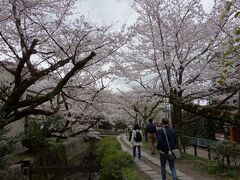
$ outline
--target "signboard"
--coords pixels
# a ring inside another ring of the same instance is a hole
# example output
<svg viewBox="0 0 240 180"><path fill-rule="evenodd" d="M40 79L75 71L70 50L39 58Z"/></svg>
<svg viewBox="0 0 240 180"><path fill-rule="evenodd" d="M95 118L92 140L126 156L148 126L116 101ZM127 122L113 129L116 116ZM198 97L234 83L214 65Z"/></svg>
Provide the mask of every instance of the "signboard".
<svg viewBox="0 0 240 180"><path fill-rule="evenodd" d="M217 140L221 140L219 141L224 140L225 140L225 137L223 133L215 133L215 139Z"/></svg>

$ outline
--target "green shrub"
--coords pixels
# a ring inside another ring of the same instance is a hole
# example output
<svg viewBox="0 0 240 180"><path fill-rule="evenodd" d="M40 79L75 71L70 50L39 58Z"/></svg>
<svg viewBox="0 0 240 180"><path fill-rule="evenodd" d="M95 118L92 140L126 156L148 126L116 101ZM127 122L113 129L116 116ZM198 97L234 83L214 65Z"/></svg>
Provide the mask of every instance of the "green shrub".
<svg viewBox="0 0 240 180"><path fill-rule="evenodd" d="M97 154L101 163L102 169L101 167L100 174L100 178L106 180L113 180L111 179L117 180L121 180L124 178L130 180L136 180L140 178L137 175L136 169L134 168L133 157L127 153L121 151L121 147L120 144L116 138L117 137L106 137L101 140L101 141L97 143Z"/></svg>
<svg viewBox="0 0 240 180"><path fill-rule="evenodd" d="M35 165L37 166L44 167L54 167L63 166L67 164L66 154L64 145L62 144L50 144L47 148L43 149L38 155L39 155L39 159L37 160Z"/></svg>
<svg viewBox="0 0 240 180"><path fill-rule="evenodd" d="M104 155L106 155L110 152L118 150L121 150L121 147L119 143L115 137L111 136L101 139L101 141L96 145L97 147L97 153L101 156L98 156L104 158Z"/></svg>
<svg viewBox="0 0 240 180"><path fill-rule="evenodd" d="M57 115L53 115L48 117L39 119L33 118L29 118L25 125L26 125L25 129L25 133L22 138L22 142L23 146L27 147L30 151L34 152L38 152L48 147L48 144L47 137L51 137L51 132L50 127L54 127L55 129L59 129L61 126L61 117Z"/></svg>
<svg viewBox="0 0 240 180"><path fill-rule="evenodd" d="M210 160L209 160L191 155L183 153L182 155L185 163L193 164L193 166L194 168L202 171L202 173L204 173L217 176L221 179L237 180L240 174L239 168L234 168L232 167L229 169L224 168L219 166L216 161Z"/></svg>
<svg viewBox="0 0 240 180"><path fill-rule="evenodd" d="M101 178L105 180L106 179L114 179L119 180L117 179L122 179L124 175L123 172L123 168L126 167L130 166L132 162L133 161L131 156L128 154L119 150L117 151L113 151L112 154L106 155L102 162L103 169L100 171L101 177Z"/></svg>
<svg viewBox="0 0 240 180"><path fill-rule="evenodd" d="M228 169L229 169L231 165L238 166L240 165L238 164L237 163L237 159L239 158L240 152L240 145L236 144L234 141L226 140L224 141L220 141L211 146L212 151L214 156L214 158L218 163L218 165L222 168L224 168L226 164Z"/></svg>
<svg viewBox="0 0 240 180"><path fill-rule="evenodd" d="M11 138L6 136L6 135L8 131L7 129L0 129L0 179L2 179L2 178L5 174L7 170L8 166L7 161L5 157L7 154L11 153L14 149L14 145L16 142L16 138Z"/></svg>
<svg viewBox="0 0 240 180"><path fill-rule="evenodd" d="M129 167L127 168L123 168L123 172L124 176L127 180L140 180L141 179L138 174L135 167Z"/></svg>
<svg viewBox="0 0 240 180"><path fill-rule="evenodd" d="M27 147L31 152L39 152L46 148L48 145L47 139L47 135L45 131L41 129L40 125L34 122L33 121L30 125L30 129L28 133L25 133L22 137L22 142L23 146Z"/></svg>

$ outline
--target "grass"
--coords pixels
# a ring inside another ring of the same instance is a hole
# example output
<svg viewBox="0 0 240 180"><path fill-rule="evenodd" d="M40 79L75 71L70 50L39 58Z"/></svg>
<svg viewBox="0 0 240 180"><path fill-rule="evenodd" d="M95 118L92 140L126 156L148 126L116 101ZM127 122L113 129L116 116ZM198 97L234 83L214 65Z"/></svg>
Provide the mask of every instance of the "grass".
<svg viewBox="0 0 240 180"><path fill-rule="evenodd" d="M109 180L113 179L118 180L122 179L123 177L127 180L141 180L137 169L134 163L133 158L132 156L127 153L122 151L121 148L120 144L117 139L116 137L110 136L102 139L101 140L101 141L97 143L97 152L100 162L102 166L100 173L101 178L99 179Z"/></svg>
<svg viewBox="0 0 240 180"><path fill-rule="evenodd" d="M198 157L184 153L182 153L182 161L184 161L184 162L192 164L194 168L196 168L200 170L208 173L209 174L215 174L215 170L217 166L217 163L215 161L204 159L205 158Z"/></svg>
<svg viewBox="0 0 240 180"><path fill-rule="evenodd" d="M217 163L213 160L209 160L199 157L195 157L195 156L184 153L182 153L182 157L181 161L185 163L191 164L194 169L199 170L204 173L211 175L215 175L223 178L229 180L235 180L239 179L240 173L240 172L239 168L235 168L233 167L229 169L219 167Z"/></svg>
<svg viewBox="0 0 240 180"><path fill-rule="evenodd" d="M143 174L143 172L141 170L134 166L134 167L129 168L122 170L125 172L123 172L126 178L126 180L146 180L146 177L145 176L147 175Z"/></svg>
<svg viewBox="0 0 240 180"><path fill-rule="evenodd" d="M54 143L62 144L68 141L66 140L68 139L60 139L58 140Z"/></svg>
<svg viewBox="0 0 240 180"><path fill-rule="evenodd" d="M143 140L142 142L142 146L145 150L146 149L150 150L149 145L147 141Z"/></svg>

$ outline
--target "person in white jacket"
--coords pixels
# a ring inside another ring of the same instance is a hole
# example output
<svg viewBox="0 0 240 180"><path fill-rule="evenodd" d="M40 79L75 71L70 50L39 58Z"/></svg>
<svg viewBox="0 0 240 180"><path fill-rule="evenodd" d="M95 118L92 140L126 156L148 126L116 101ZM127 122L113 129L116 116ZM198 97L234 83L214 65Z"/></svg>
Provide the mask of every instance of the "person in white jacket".
<svg viewBox="0 0 240 180"><path fill-rule="evenodd" d="M135 124L132 132L131 142L133 146L133 155L135 159L136 155L136 148L138 152L138 159L141 159L141 151L142 141L143 135L141 130L138 124Z"/></svg>

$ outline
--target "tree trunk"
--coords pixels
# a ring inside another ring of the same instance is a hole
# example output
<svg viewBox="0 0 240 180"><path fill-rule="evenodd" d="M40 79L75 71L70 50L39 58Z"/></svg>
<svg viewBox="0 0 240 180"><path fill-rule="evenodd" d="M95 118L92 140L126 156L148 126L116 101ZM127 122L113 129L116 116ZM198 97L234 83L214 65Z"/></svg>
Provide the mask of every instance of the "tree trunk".
<svg viewBox="0 0 240 180"><path fill-rule="evenodd" d="M177 144L178 147L181 147L182 143L182 138L183 136L181 128L182 118L182 110L181 106L178 106L174 104L172 104L171 109L171 119L173 130L174 128L176 132ZM172 90L174 91L171 91L170 99L169 102L173 101L175 100L171 99L177 97L177 99L182 99L182 92L178 92L177 90Z"/></svg>
<svg viewBox="0 0 240 180"><path fill-rule="evenodd" d="M180 131L180 127L182 122L182 110L181 106L177 106L176 104L172 104L171 109L171 118L172 126L177 132ZM178 97L176 98L178 99L182 99L182 93L180 92L175 91L177 90L172 90L171 93L169 101L170 102L174 101L174 98Z"/></svg>
<svg viewBox="0 0 240 180"><path fill-rule="evenodd" d="M177 131L178 131L180 130L180 126L182 121L182 112L181 108L177 107L179 106L173 105L172 106L171 111L171 115L172 127Z"/></svg>

